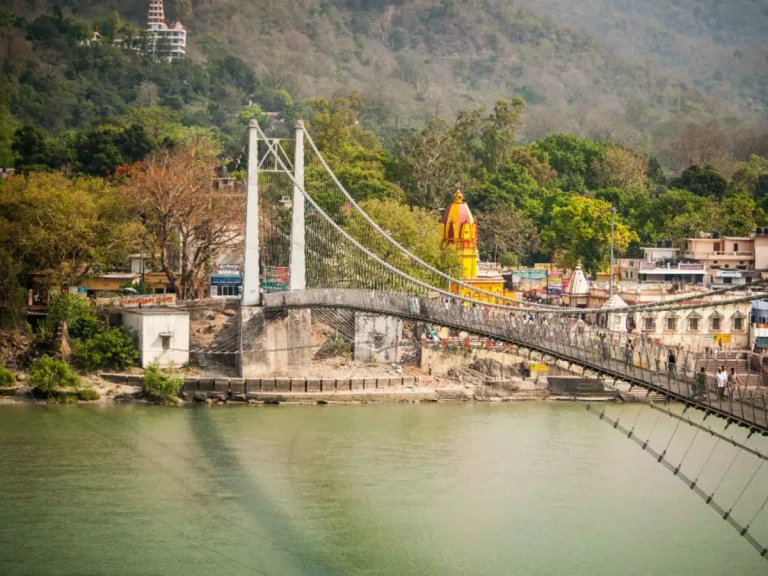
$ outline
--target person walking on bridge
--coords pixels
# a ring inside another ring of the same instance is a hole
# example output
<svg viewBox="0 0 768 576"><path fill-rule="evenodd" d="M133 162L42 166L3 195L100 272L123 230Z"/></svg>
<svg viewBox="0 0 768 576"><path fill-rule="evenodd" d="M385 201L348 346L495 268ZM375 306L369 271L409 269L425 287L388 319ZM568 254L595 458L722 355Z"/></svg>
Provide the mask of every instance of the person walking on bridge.
<svg viewBox="0 0 768 576"><path fill-rule="evenodd" d="M733 392L735 386L742 386L744 385L739 375L735 372L735 368L732 366L728 380L728 387L727 394L732 398L734 397Z"/></svg>
<svg viewBox="0 0 768 576"><path fill-rule="evenodd" d="M669 378L674 378L676 375L676 357L673 350L670 349L668 356L667 366Z"/></svg>
<svg viewBox="0 0 768 576"><path fill-rule="evenodd" d="M725 372L724 367L719 367L716 374L715 379L716 388L717 392L717 396L720 401L724 399L725 388L727 384L727 372Z"/></svg>
<svg viewBox="0 0 768 576"><path fill-rule="evenodd" d="M704 365L702 366L699 373L696 374L695 379L693 393L693 399L697 400L700 398L706 399L708 395L707 388L707 377Z"/></svg>

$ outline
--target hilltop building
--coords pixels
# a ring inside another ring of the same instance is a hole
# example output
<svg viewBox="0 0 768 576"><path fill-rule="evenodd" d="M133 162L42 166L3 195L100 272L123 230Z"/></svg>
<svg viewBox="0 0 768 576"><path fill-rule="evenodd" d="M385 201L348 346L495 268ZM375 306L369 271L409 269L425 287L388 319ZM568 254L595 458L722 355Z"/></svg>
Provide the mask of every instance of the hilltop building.
<svg viewBox="0 0 768 576"><path fill-rule="evenodd" d="M443 232L443 243L454 248L460 257L461 263L460 274L456 275L466 284L472 287L458 286L452 286L451 290L461 296L480 301L496 301L493 297L483 294L480 290L508 298L514 298L514 292L505 291L504 277L500 274L498 267L486 266L481 267L479 261L477 224L465 200L462 191L457 188L453 201L446 209L442 218Z"/></svg>
<svg viewBox="0 0 768 576"><path fill-rule="evenodd" d="M186 56L187 29L178 21L174 22L169 26L165 21L163 0L150 0L148 19L148 31L151 47L148 51L168 61Z"/></svg>

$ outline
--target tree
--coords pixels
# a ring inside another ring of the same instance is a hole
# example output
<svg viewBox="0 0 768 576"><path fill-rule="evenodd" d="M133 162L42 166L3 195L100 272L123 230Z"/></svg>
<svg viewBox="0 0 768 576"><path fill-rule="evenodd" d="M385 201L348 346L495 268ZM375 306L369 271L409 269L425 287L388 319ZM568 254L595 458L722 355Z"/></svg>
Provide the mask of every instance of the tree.
<svg viewBox="0 0 768 576"><path fill-rule="evenodd" d="M731 193L745 194L753 198L764 210L768 209L768 159L756 155L752 155L748 162L739 163L731 181L730 188Z"/></svg>
<svg viewBox="0 0 768 576"><path fill-rule="evenodd" d="M512 101L502 100L497 101L491 114L485 118L485 109L463 110L459 112L453 132L457 142L464 151L468 162L481 163L487 172L495 172L499 166L505 165L510 161L512 153L515 148L515 143L525 103L521 98L516 98Z"/></svg>
<svg viewBox="0 0 768 576"><path fill-rule="evenodd" d="M702 167L695 165L691 166L684 171L679 178L675 179L670 183L671 187L684 189L702 197L710 197L718 200L722 199L727 189L728 185L727 181L714 166L708 164Z"/></svg>
<svg viewBox="0 0 768 576"><path fill-rule="evenodd" d="M545 192L539 185L524 166L517 164L510 164L493 174L484 173L481 181L467 191L467 200L472 208L481 212L489 213L498 210L507 210L513 207L523 211L530 218L537 220L543 215L544 210L543 199Z"/></svg>
<svg viewBox="0 0 768 576"><path fill-rule="evenodd" d="M116 262L125 262L127 255L138 248L142 225L135 221L129 205L124 197L112 186L102 179L84 178L69 179L58 173L32 173L17 177L2 185L0 196L0 242L21 264L25 273L44 273L45 281L52 286L74 282L89 269L107 267Z"/></svg>
<svg viewBox="0 0 768 576"><path fill-rule="evenodd" d="M478 228L480 254L490 261L498 261L501 254L513 254L517 256L518 262L528 260L532 254L538 252L540 245L538 231L533 221L520 211L515 209L503 209L486 213L480 212L476 213Z"/></svg>
<svg viewBox="0 0 768 576"><path fill-rule="evenodd" d="M601 158L597 163L596 174L601 187L608 188L617 188L627 190L633 190L646 189L646 176L649 166L648 159L626 148L613 145L606 148L602 151Z"/></svg>
<svg viewBox="0 0 768 576"><path fill-rule="evenodd" d="M441 119L433 118L427 124L420 132L400 138L400 181L410 203L430 209L438 209L445 206L456 185L467 179L466 166L460 149L448 124Z"/></svg>
<svg viewBox="0 0 768 576"><path fill-rule="evenodd" d="M587 271L594 272L604 270L610 259L611 231L611 205L604 201L577 196L572 196L568 205L554 208L551 222L542 232L542 238L547 248L560 254L559 264L572 269L580 260ZM624 224L620 216L616 216L614 229L615 251L618 255L626 250L632 240L637 240L637 235Z"/></svg>
<svg viewBox="0 0 768 576"><path fill-rule="evenodd" d="M413 208L391 199L372 199L361 202L361 207L369 216L401 245L432 266L446 273L457 270L460 263L457 253L450 247L442 244L442 226L436 214L421 208ZM368 227L358 219L351 219L347 224L347 228L353 236L361 238ZM403 271L418 274L421 270L416 267ZM379 252L384 259L395 256L395 252L388 254ZM391 245L387 244L385 249L390 250Z"/></svg>
<svg viewBox="0 0 768 576"><path fill-rule="evenodd" d="M152 155L146 163L132 174L123 187L127 196L131 198L146 220L146 226L161 269L180 298L185 299L190 296L202 297L206 278L210 271L210 264L225 250L238 251L244 236L244 220L245 204L243 196L223 194L213 189L212 181L217 161L217 149L208 138L193 139L173 150L163 150Z"/></svg>
<svg viewBox="0 0 768 576"><path fill-rule="evenodd" d="M7 107L0 104L0 168L12 168L15 164L16 156L12 148L16 126L16 122Z"/></svg>
<svg viewBox="0 0 768 576"><path fill-rule="evenodd" d="M599 180L596 170L602 157L602 153L606 145L602 143L580 138L569 134L554 134L531 145L531 149L541 162L547 162L558 174L563 189L576 191L599 188Z"/></svg>

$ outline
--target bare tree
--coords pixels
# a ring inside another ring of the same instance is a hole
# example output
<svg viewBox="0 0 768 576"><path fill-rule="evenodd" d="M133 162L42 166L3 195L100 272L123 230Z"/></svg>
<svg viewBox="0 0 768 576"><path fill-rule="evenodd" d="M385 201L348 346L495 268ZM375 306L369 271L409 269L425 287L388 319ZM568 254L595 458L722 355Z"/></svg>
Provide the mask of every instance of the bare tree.
<svg viewBox="0 0 768 576"><path fill-rule="evenodd" d="M190 296L202 297L206 276L210 273L212 262L224 252L239 250L244 236L245 198L239 195L224 194L213 189L212 182L217 157L215 148L209 139L199 138L188 142L178 149L161 151L153 155L126 183L126 188L146 220L146 224L160 267L180 298L185 299Z"/></svg>

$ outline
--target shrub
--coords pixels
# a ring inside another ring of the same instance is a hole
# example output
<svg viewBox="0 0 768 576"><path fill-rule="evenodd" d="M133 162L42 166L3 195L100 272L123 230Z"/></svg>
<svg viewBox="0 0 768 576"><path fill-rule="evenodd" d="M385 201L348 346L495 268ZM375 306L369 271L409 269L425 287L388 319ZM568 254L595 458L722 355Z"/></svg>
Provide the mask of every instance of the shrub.
<svg viewBox="0 0 768 576"><path fill-rule="evenodd" d="M177 396L184 381L171 371L162 371L157 362L153 362L143 370L144 382L143 388L145 392L164 397Z"/></svg>
<svg viewBox="0 0 768 576"><path fill-rule="evenodd" d="M59 387L77 387L80 383L80 379L69 367L66 363L48 356L44 356L35 362L32 366L29 377L29 384L33 387L42 392L47 394L53 392Z"/></svg>
<svg viewBox="0 0 768 576"><path fill-rule="evenodd" d="M93 308L89 300L81 296L67 293L58 293L51 296L48 314L48 320L55 324L62 321L67 322L68 326L73 326L82 320L90 324L91 317L95 322L95 316Z"/></svg>
<svg viewBox="0 0 768 576"><path fill-rule="evenodd" d="M10 387L16 384L16 378L15 373L8 369L0 365L0 387Z"/></svg>
<svg viewBox="0 0 768 576"><path fill-rule="evenodd" d="M80 369L90 372L103 368L107 368L120 370L134 364L138 358L139 354L130 335L123 328L109 328L96 333L92 337L74 342L72 356L75 363Z"/></svg>
<svg viewBox="0 0 768 576"><path fill-rule="evenodd" d="M86 339L92 337L97 333L98 327L98 322L96 316L81 316L83 317L76 318L69 327L69 335L74 338Z"/></svg>
<svg viewBox="0 0 768 576"><path fill-rule="evenodd" d="M77 397L79 400L88 401L97 400L101 398L101 397L98 391L91 389L82 389L77 391Z"/></svg>

